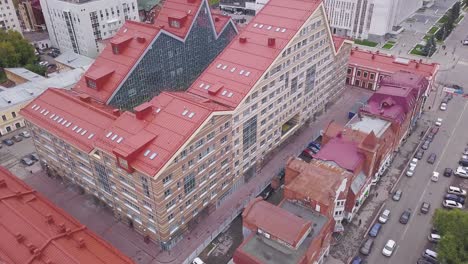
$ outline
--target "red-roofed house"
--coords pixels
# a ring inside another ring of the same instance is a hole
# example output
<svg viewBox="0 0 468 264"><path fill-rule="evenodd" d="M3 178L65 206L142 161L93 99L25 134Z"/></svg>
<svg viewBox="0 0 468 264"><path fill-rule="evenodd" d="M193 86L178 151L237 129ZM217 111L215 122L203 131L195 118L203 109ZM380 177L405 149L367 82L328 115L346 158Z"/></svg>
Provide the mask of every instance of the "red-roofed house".
<svg viewBox="0 0 468 264"><path fill-rule="evenodd" d="M239 264L292 264L321 263L329 251L333 223L330 216L305 204L286 199L276 206L264 201L259 197L249 203L242 214L243 222L244 241L236 250L233 256L234 263Z"/></svg>
<svg viewBox="0 0 468 264"><path fill-rule="evenodd" d="M169 249L183 237L185 231L197 223L201 217L215 209L262 166L263 157L271 152L343 91L349 52L352 44L346 40L335 42L330 33L323 4L314 0L297 0L293 1L271 0L246 27L208 66L185 92L164 92L135 107L133 112L122 112L102 103L112 97L126 72L131 68L138 78L134 79L135 87L144 87L144 82L153 85L173 81L171 74L166 74L164 79L140 78L138 67L132 68L138 57L133 55L128 61L122 58L133 53L132 48L142 53L151 38L139 39L139 27L145 32L155 26L131 23L125 33L125 26L96 62L74 92L57 97L64 103L54 103L55 93L50 91L45 98L39 97L24 109L40 157L51 173L70 179L114 208L116 217L129 223L139 232L159 242L164 249ZM211 21L195 18L195 7L206 0L171 0L166 2L158 20L165 14L174 19L170 35L176 39L185 34L187 40L191 38L190 29L183 29L191 20L194 28ZM172 25L165 25L153 40L155 44L168 36L160 33ZM209 49L205 47L192 54L192 59L205 56ZM180 10L193 10L184 17ZM208 13L207 9L200 8L198 14ZM122 97L134 99L124 91ZM150 52L166 53L154 48ZM130 32L132 38L124 37Z"/></svg>
<svg viewBox="0 0 468 264"><path fill-rule="evenodd" d="M0 211L1 217L0 240L0 258L2 263L30 263L79 264L83 263L104 264L131 264L133 261L99 237L61 209L57 207L41 195L32 189L3 167L0 167Z"/></svg>
<svg viewBox="0 0 468 264"><path fill-rule="evenodd" d="M383 78L399 71L405 71L417 74L423 76L428 80L431 88L435 80L440 65L436 63L426 63L419 60L397 57L377 51L375 52L354 48L351 52L347 74L346 83L358 87L360 87L376 91L381 86L379 83Z"/></svg>

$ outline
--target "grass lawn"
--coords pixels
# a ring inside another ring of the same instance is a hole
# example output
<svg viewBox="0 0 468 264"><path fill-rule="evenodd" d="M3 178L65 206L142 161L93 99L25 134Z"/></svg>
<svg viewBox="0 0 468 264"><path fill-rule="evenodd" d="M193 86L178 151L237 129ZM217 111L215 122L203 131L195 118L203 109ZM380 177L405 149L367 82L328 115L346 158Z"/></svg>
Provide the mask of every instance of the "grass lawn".
<svg viewBox="0 0 468 264"><path fill-rule="evenodd" d="M410 54L422 56L425 56L422 51L423 46L420 44L418 44L411 50Z"/></svg>
<svg viewBox="0 0 468 264"><path fill-rule="evenodd" d="M396 43L395 42L391 42L389 41L383 45L382 48L385 49L389 50L393 48Z"/></svg>
<svg viewBox="0 0 468 264"><path fill-rule="evenodd" d="M427 41L428 40L431 38L431 35L426 35L422 38Z"/></svg>
<svg viewBox="0 0 468 264"><path fill-rule="evenodd" d="M439 28L435 26L433 26L428 32L428 34L432 34L431 35L435 34L438 30Z"/></svg>
<svg viewBox="0 0 468 264"><path fill-rule="evenodd" d="M355 43L359 45L367 46L371 47L375 47L379 44L378 43L366 40L354 40Z"/></svg>
<svg viewBox="0 0 468 264"><path fill-rule="evenodd" d="M459 17L455 22L455 24L459 24L460 22L464 17L465 16L461 15Z"/></svg>
<svg viewBox="0 0 468 264"><path fill-rule="evenodd" d="M442 24L448 21L448 16L446 15L442 16L437 22L437 23Z"/></svg>
<svg viewBox="0 0 468 264"><path fill-rule="evenodd" d="M210 7L211 6L219 3L220 0L209 0Z"/></svg>

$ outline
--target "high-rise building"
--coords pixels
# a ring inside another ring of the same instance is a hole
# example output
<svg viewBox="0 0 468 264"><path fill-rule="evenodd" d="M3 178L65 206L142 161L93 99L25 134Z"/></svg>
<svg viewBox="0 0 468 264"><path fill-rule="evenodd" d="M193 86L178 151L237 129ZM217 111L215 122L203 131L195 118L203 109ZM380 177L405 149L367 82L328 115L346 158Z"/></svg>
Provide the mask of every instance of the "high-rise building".
<svg viewBox="0 0 468 264"><path fill-rule="evenodd" d="M139 21L138 9L136 0L95 0L91 1L87 0L40 0L41 5L52 45L63 51L72 51L79 54L94 58L102 51L102 45L100 41L108 39L115 35L126 20Z"/></svg>
<svg viewBox="0 0 468 264"><path fill-rule="evenodd" d="M0 29L7 30L14 30L20 32L21 32L21 29L17 14L16 13L13 0L1 0L0 3Z"/></svg>
<svg viewBox="0 0 468 264"><path fill-rule="evenodd" d="M113 62L113 68L99 68L99 58L85 76L87 89L76 89L72 92L50 89L23 109L22 113L28 121L38 153L44 166L49 173L61 176L81 186L98 197L114 209L116 217L131 224L141 233L161 243L162 248L170 248L181 238L187 229L196 224L200 216L215 209L241 185L250 180L263 165L263 160L277 147L284 142L317 113L326 108L330 102L339 97L344 88L348 59L351 43L342 38L332 37L322 2L306 0L293 1L271 0L248 25L209 65L185 92L162 92L151 100L134 108L133 112L122 112L97 100L101 90L111 94L107 88L123 78L115 79L121 67L128 68L127 62L117 56ZM174 12L172 17L165 18L171 24L160 29L175 30L169 26L178 27L185 16L194 12L190 7L194 3L207 3L207 0L186 0L186 12ZM114 46L103 52L104 57L115 50L119 53L126 38L120 36L112 40ZM193 57L205 56L194 52Z"/></svg>
<svg viewBox="0 0 468 264"><path fill-rule="evenodd" d="M325 3L331 26L334 34L360 39L375 38L380 38L388 34L393 34L397 33L401 30L398 26L407 18L416 12L423 4L422 0L357 0L325 0Z"/></svg>
<svg viewBox="0 0 468 264"><path fill-rule="evenodd" d="M40 4L40 0L22 0L18 2L18 11L22 25L23 30L28 32L31 31L41 30L45 29L45 22L43 13Z"/></svg>

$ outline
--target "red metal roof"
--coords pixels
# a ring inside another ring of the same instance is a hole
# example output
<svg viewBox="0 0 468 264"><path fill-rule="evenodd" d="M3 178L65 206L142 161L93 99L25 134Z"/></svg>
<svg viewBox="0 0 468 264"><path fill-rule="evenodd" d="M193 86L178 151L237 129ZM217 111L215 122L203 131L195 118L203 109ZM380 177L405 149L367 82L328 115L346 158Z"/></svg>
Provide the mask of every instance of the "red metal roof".
<svg viewBox="0 0 468 264"><path fill-rule="evenodd" d="M239 104L267 69L280 54L282 50L321 3L321 1L309 0L270 0L261 11L248 25L224 50L208 67L192 85L189 89L190 92L234 108ZM209 87L219 84L223 85L223 89L215 94L208 93ZM268 43L269 38L274 38L274 45L269 46ZM241 43L240 40L247 40Z"/></svg>
<svg viewBox="0 0 468 264"><path fill-rule="evenodd" d="M263 231L285 242L294 247L296 247L307 231L312 226L312 222L303 219L277 206L262 200L260 197L251 202L244 210L242 214L243 220L249 224L257 227Z"/></svg>
<svg viewBox="0 0 468 264"><path fill-rule="evenodd" d="M141 119L137 119L134 113L125 112L102 132L96 142L96 147L103 149L109 152L115 152L123 156L124 154L129 156L129 165L150 175L155 175L169 160L173 155L194 133L209 116L212 112L230 110L218 104L206 101L206 99L191 94L180 92L164 92L150 100L151 107L151 111Z"/></svg>
<svg viewBox="0 0 468 264"><path fill-rule="evenodd" d="M125 264L134 263L130 259L89 230L75 219L57 207L41 195L33 190L3 167L0 167L0 213L1 217L0 230L0 258L2 263L35 264L51 263L58 264L81 264L85 263L100 264Z"/></svg>
<svg viewBox="0 0 468 264"><path fill-rule="evenodd" d="M339 51L347 38L334 35L333 34L332 38L334 46L336 52L340 52Z"/></svg>
<svg viewBox="0 0 468 264"><path fill-rule="evenodd" d="M90 67L85 75L80 80L73 89L76 91L86 93L102 103L106 103L130 71L141 57L143 53L159 32L159 29L151 25L127 20L114 37L112 41L121 41L127 39L127 42L125 48L119 49L119 54L113 54L112 45L108 45L96 59L94 63ZM85 77L96 72L108 71L112 70L114 71L104 83L99 88L99 90L87 87Z"/></svg>
<svg viewBox="0 0 468 264"><path fill-rule="evenodd" d="M322 147L318 153L314 155L314 158L321 160L328 161L332 161L341 167L347 170L354 172L364 160L363 155L358 152L358 143L349 141L343 139L341 135L339 135L332 139L326 144Z"/></svg>
<svg viewBox="0 0 468 264"><path fill-rule="evenodd" d="M57 136L65 140L69 143L86 152L90 152L93 148L93 143L98 137L116 118L112 113L112 109L92 102L84 102L74 93L66 90L50 88L25 107L20 112L24 117Z"/></svg>
<svg viewBox="0 0 468 264"><path fill-rule="evenodd" d="M403 70L419 74L427 78L431 78L437 73L439 65L436 63L425 63L412 59L399 58L392 55L382 53L378 52L374 52L362 50L356 48L352 50L349 59L349 66L357 66L380 71L390 73L394 73Z"/></svg>

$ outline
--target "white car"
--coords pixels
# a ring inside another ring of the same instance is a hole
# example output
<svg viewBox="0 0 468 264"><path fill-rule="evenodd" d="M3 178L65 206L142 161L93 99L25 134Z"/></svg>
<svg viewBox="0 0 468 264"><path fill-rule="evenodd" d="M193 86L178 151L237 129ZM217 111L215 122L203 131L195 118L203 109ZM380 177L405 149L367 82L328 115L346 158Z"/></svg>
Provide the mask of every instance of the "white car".
<svg viewBox="0 0 468 264"><path fill-rule="evenodd" d="M418 162L418 159L417 158L413 158L411 162L410 163L410 167L416 167Z"/></svg>
<svg viewBox="0 0 468 264"><path fill-rule="evenodd" d="M440 127L442 124L443 119L441 118L437 118L436 122L435 120L435 125Z"/></svg>
<svg viewBox="0 0 468 264"><path fill-rule="evenodd" d="M416 166L415 168L415 166L410 166L406 172L406 176L411 177L412 177L415 171Z"/></svg>
<svg viewBox="0 0 468 264"><path fill-rule="evenodd" d="M393 240L388 240L382 251L382 254L385 256L390 257L393 253L396 247L396 242Z"/></svg>
<svg viewBox="0 0 468 264"><path fill-rule="evenodd" d="M462 189L458 187L453 186L449 186L449 189L448 187L447 193L459 195L464 196L466 196L467 193L466 190Z"/></svg>
<svg viewBox="0 0 468 264"><path fill-rule="evenodd" d="M463 208L462 204L459 203L451 200L444 200L443 205L446 208L456 208L461 209Z"/></svg>
<svg viewBox="0 0 468 264"><path fill-rule="evenodd" d="M440 106L440 110L444 111L447 110L447 104L446 103L442 103Z"/></svg>
<svg viewBox="0 0 468 264"><path fill-rule="evenodd" d="M454 174L462 178L468 178L468 171L463 168L465 167L459 166L455 172Z"/></svg>
<svg viewBox="0 0 468 264"><path fill-rule="evenodd" d="M381 214L378 219L378 220L381 224L385 224L388 220L389 219L390 211L389 209L385 209Z"/></svg>

